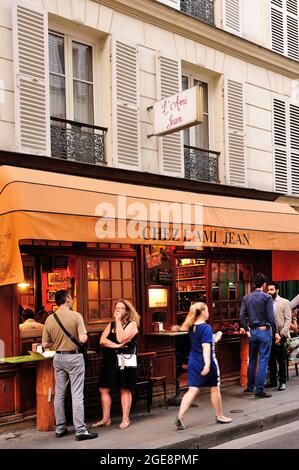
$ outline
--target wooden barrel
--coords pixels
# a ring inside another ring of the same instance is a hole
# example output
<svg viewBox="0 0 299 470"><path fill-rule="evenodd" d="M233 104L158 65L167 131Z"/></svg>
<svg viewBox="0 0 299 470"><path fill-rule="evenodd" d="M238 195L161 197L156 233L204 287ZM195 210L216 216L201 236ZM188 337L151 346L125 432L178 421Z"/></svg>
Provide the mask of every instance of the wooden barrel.
<svg viewBox="0 0 299 470"><path fill-rule="evenodd" d="M50 431L55 430L54 400L55 388L55 384L53 364L51 358L46 360L41 360L38 365L37 370L36 395L37 395L36 420L37 429L41 431Z"/></svg>
<svg viewBox="0 0 299 470"><path fill-rule="evenodd" d="M240 358L241 362L240 377L240 385L243 387L247 386L247 375L248 363L249 347L249 343L248 338L246 334L242 334L244 335L241 335L240 346Z"/></svg>

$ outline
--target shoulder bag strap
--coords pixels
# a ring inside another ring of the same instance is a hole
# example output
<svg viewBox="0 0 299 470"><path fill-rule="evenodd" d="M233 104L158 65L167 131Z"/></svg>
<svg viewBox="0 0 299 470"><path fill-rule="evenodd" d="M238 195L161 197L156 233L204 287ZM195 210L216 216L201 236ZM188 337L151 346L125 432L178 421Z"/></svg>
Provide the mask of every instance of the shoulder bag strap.
<svg viewBox="0 0 299 470"><path fill-rule="evenodd" d="M58 317L57 314L54 313L53 316L56 321L67 337L80 349L82 348L82 344L68 332Z"/></svg>

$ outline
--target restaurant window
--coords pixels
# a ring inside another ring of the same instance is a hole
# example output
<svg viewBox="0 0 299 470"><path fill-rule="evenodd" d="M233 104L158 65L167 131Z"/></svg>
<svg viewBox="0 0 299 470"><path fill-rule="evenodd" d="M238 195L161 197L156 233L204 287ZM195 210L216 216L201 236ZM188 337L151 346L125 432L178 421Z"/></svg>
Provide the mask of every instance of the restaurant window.
<svg viewBox="0 0 299 470"><path fill-rule="evenodd" d="M27 309L31 309L35 312L35 262L33 257L25 256L22 257L23 265L24 277L24 281L18 284L18 290L19 314L20 314L22 309L20 308ZM19 321L21 324L22 320L19 315Z"/></svg>
<svg viewBox="0 0 299 470"><path fill-rule="evenodd" d="M251 272L251 265L237 262L223 262L215 263L212 263L212 284L213 322L223 322L226 324L226 328L230 330L238 329L237 321L239 317L239 313L243 297L250 292L251 288L252 275Z"/></svg>
<svg viewBox="0 0 299 470"><path fill-rule="evenodd" d="M114 302L119 299L123 298L131 302L135 305L134 260L109 260L103 259L101 260L91 260L87 261L88 302L88 319L91 323L99 321L104 321L111 320L112 316L112 310Z"/></svg>
<svg viewBox="0 0 299 470"><path fill-rule="evenodd" d="M88 124L94 124L94 103L93 62L93 51L92 46L76 41L70 37L56 32L51 31L49 34L49 59L50 81L50 108L51 116L59 118L72 120Z"/></svg>
<svg viewBox="0 0 299 470"><path fill-rule="evenodd" d="M191 146L198 148L209 149L209 115L208 92L208 83L203 81L198 80L191 76L183 75L182 78L182 91L192 87L197 86L202 89L203 95L203 108L204 120L202 123L184 130L184 145Z"/></svg>

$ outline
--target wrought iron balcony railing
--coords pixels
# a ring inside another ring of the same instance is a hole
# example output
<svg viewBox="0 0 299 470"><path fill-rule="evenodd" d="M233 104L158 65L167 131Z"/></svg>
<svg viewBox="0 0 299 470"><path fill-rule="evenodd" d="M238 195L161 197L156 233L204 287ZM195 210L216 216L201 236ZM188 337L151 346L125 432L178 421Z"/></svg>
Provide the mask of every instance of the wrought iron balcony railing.
<svg viewBox="0 0 299 470"><path fill-rule="evenodd" d="M180 10L185 13L197 19L209 24L214 25L214 0L180 0Z"/></svg>
<svg viewBox="0 0 299 470"><path fill-rule="evenodd" d="M220 152L216 152L200 148L184 145L184 156L185 174L185 178L192 180L210 182L219 182L218 163Z"/></svg>
<svg viewBox="0 0 299 470"><path fill-rule="evenodd" d="M77 122L59 118L51 117L51 156L79 162L93 164L105 163L105 137L107 130L107 128Z"/></svg>

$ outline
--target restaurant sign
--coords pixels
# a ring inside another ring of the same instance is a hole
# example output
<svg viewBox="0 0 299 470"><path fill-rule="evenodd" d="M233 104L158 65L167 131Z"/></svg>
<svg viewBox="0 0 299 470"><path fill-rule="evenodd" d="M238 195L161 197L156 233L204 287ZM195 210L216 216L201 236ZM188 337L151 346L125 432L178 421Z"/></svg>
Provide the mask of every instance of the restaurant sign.
<svg viewBox="0 0 299 470"><path fill-rule="evenodd" d="M203 122L203 94L202 89L195 85L195 87L185 90L170 97L166 98L154 103L153 108L154 128L153 135L162 136L175 132L199 123Z"/></svg>

